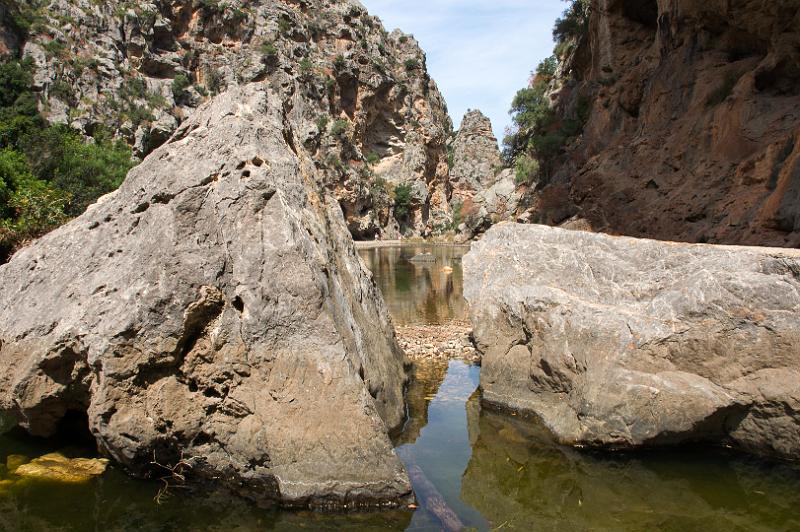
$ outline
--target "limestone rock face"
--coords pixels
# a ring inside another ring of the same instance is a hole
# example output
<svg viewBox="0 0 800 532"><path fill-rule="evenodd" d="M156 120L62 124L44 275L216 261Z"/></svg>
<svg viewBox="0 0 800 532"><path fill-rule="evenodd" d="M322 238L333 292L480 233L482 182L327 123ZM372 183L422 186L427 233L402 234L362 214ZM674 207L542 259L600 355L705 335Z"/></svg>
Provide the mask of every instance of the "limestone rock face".
<svg viewBox="0 0 800 532"><path fill-rule="evenodd" d="M66 123L88 135L102 127L132 145L136 153L143 157L162 144L199 105L227 88L264 80L281 89L284 106L300 94L314 106L315 118L297 138L307 145L328 186L335 191L354 237L367 239L396 236L400 231L410 235L430 235L451 223L447 169L446 141L452 128L442 96L426 70L425 55L414 38L397 30L390 33L357 0L228 0L224 2L199 2L195 0L106 1L84 0L55 0L47 3L10 0L18 10L27 10L37 22L21 43L0 6L0 53L21 47L21 55L34 61L36 87L42 98L42 110L51 122ZM395 186L407 184L416 190L410 216L397 225L391 200Z"/></svg>
<svg viewBox="0 0 800 532"><path fill-rule="evenodd" d="M490 229L464 258L465 296L470 303L475 340L483 356L481 387L485 401L535 413L562 443L582 446L627 447L666 444L697 440L726 443L751 452L796 459L800 457L800 252L791 250L682 244L602 235L533 225L501 224Z"/></svg>
<svg viewBox="0 0 800 532"><path fill-rule="evenodd" d="M553 226L577 214L598 230L619 234L679 241L800 247L800 15L798 2L700 0L602 0L592 3L588 33L563 71L573 73L574 80L553 97L557 109L566 109L582 100L594 102L581 140L569 148L565 163L531 206L536 210L532 218Z"/></svg>
<svg viewBox="0 0 800 532"><path fill-rule="evenodd" d="M301 136L312 119L302 98L292 108L269 83L257 83L223 93L185 122L172 138L133 169L120 189L105 197L78 218L17 253L0 271L0 417L12 416L32 434L46 436L55 432L60 419L73 410L88 413L89 427L102 452L137 475L149 475L155 462L168 466L187 460L189 481L228 487L259 503L317 507L392 504L410 497L410 484L386 433L401 423L404 415L402 358L382 298L356 254L337 201L324 186Z"/></svg>
<svg viewBox="0 0 800 532"><path fill-rule="evenodd" d="M495 181L497 176L503 165L497 141L493 134L491 120L478 110L472 110L467 112L463 118L461 125L450 146L452 153L453 166L450 170L450 181L454 190L453 197L463 199L472 198L475 193L491 186Z"/></svg>
<svg viewBox="0 0 800 532"><path fill-rule="evenodd" d="M477 110L471 110L465 114L460 128L449 145L452 159L452 166L450 170L450 183L453 189L452 198L454 216L460 223L458 229L458 238L462 241L470 240L484 231L493 224L507 220L514 220L523 194L515 182L516 175L514 169L505 169L497 141L493 133L490 119Z"/></svg>
<svg viewBox="0 0 800 532"><path fill-rule="evenodd" d="M516 182L516 174L514 169L505 169L500 172L494 183L490 187L481 190L461 204L460 213L464 221L459 227L459 237L461 241L466 241L479 235L493 225L502 221L517 220L518 210L524 197L523 187L519 187Z"/></svg>

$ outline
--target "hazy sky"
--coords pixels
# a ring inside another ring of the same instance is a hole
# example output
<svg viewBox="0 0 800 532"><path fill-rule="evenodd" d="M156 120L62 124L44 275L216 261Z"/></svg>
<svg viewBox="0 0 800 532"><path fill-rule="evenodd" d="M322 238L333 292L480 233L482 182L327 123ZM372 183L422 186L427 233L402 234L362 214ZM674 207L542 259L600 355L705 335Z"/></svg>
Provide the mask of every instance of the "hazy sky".
<svg viewBox="0 0 800 532"><path fill-rule="evenodd" d="M510 124L508 110L514 94L527 84L530 73L540 61L553 53L552 27L555 20L568 5L561 0L360 0L371 13L380 17L388 31L398 28L415 36L426 53L428 70L444 95L456 129L467 109L478 108L491 118L496 136L501 140L506 126Z"/></svg>

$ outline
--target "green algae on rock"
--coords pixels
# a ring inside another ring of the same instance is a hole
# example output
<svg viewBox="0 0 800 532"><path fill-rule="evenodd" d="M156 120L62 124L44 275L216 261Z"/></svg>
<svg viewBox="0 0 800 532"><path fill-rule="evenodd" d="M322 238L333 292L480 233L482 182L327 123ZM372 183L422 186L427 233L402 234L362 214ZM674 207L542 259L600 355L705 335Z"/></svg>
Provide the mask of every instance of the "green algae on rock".
<svg viewBox="0 0 800 532"><path fill-rule="evenodd" d="M69 458L60 453L50 453L18 466L14 472L17 476L39 480L74 484L87 482L93 478L102 475L106 470L109 460L104 458Z"/></svg>
<svg viewBox="0 0 800 532"><path fill-rule="evenodd" d="M31 460L27 456L16 454L11 454L6 458L6 462L5 466L9 474L10 473L15 473L18 467L29 462Z"/></svg>

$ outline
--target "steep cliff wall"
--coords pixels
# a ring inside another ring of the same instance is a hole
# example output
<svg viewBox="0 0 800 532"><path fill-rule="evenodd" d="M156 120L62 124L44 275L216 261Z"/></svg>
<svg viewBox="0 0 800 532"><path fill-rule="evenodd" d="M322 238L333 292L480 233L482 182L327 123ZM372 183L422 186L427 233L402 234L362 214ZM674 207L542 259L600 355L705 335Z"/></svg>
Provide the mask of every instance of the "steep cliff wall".
<svg viewBox="0 0 800 532"><path fill-rule="evenodd" d="M530 204L532 220L558 225L573 217L583 218L596 231L687 241L800 247L800 6L799 2L704 0L601 0L591 2L588 31L562 67L553 100L558 113L575 106L579 98L589 98L592 106L581 136L563 151L560 166L539 189Z"/></svg>
<svg viewBox="0 0 800 532"><path fill-rule="evenodd" d="M303 139L339 199L352 233L358 238L396 235L400 232L429 235L451 224L445 142L452 128L442 96L425 69L425 55L413 38L398 31L390 33L356 1L306 0L155 1L29 0L9 2L0 13L0 51L6 58L29 57L34 63L35 90L39 93L41 109L50 122L67 124L91 136L101 127L126 140L141 157L160 146L201 103L227 88L263 80L280 89L288 110L299 96L317 102L313 112L315 125ZM395 187L405 186L404 205L395 213Z"/></svg>

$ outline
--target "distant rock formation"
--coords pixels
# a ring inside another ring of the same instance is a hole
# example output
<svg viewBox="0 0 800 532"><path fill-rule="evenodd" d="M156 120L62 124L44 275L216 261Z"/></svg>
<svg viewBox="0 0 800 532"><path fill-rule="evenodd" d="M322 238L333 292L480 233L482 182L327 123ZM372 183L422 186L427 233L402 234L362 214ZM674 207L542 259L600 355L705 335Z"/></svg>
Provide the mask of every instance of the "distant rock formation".
<svg viewBox="0 0 800 532"><path fill-rule="evenodd" d="M451 160L450 183L453 189L452 197L454 220L458 225L457 230L459 241L470 240L484 231L493 224L505 220L514 219L522 195L515 182L515 171L504 168L497 140L492 131L491 121L478 110L470 110L465 115L459 128L449 146Z"/></svg>
<svg viewBox="0 0 800 532"><path fill-rule="evenodd" d="M496 181L497 175L503 168L503 164L497 141L493 133L490 119L482 114L480 110L469 110L463 118L460 127L449 146L452 156L452 165L450 169L450 182L453 189L453 198L464 201L473 197L476 193L489 187Z"/></svg>
<svg viewBox="0 0 800 532"><path fill-rule="evenodd" d="M386 434L404 421L404 364L382 298L357 256L336 198L325 186L305 141L315 117L304 98L294 98L290 107L277 88L266 82L228 90L201 108L164 144L132 171L120 189L93 205L85 214L17 253L0 271L0 417L11 416L33 435L50 436L69 412L84 412L101 452L140 477L153 473L154 461L169 467L187 460L189 483L226 487L262 504L325 508L400 504L412 498L409 480Z"/></svg>
<svg viewBox="0 0 800 532"><path fill-rule="evenodd" d="M798 459L800 451L800 251L791 250L682 244L611 236L532 225L500 224L489 230L464 258L465 297L469 301L475 339L482 358L481 390L485 401L536 414L560 442L573 445L621 448L701 441L727 444L753 453Z"/></svg>

